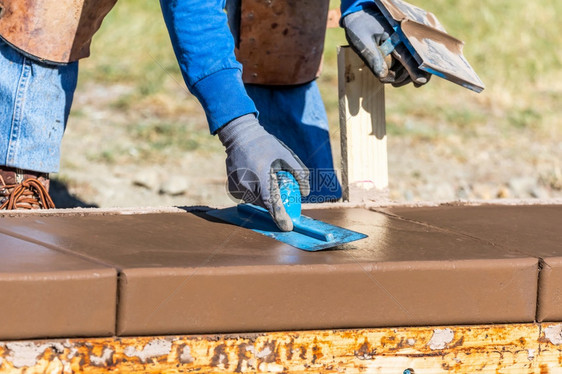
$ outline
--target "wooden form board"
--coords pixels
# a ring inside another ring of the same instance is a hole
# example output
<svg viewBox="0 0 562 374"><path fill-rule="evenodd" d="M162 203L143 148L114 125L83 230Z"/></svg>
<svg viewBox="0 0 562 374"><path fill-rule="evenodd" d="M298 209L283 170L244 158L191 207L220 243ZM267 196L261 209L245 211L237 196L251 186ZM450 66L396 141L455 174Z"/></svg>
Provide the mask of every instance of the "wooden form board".
<svg viewBox="0 0 562 374"><path fill-rule="evenodd" d="M464 373L562 373L562 324L510 324L505 325L453 326L434 327L304 331L231 335L167 336L52 340L46 341L0 342L0 373L107 373L111 372L130 373L228 372L339 373L409 373L413 374Z"/></svg>
<svg viewBox="0 0 562 374"><path fill-rule="evenodd" d="M343 200L356 202L372 200L383 195L388 186L388 170L384 86L350 47L339 47L338 57L339 103L341 138L342 176Z"/></svg>

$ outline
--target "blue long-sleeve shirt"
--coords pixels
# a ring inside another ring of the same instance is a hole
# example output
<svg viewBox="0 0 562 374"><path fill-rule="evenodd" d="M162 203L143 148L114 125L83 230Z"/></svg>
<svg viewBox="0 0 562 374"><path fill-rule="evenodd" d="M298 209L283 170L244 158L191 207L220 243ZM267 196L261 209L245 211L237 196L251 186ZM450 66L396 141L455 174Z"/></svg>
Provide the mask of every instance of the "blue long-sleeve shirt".
<svg viewBox="0 0 562 374"><path fill-rule="evenodd" d="M246 114L257 113L256 107L246 92L242 79L242 65L236 61L234 50L234 40L228 26L225 9L225 0L160 0L164 18L181 71L188 88L198 99L205 110L211 133L215 134L218 129L232 120ZM341 6L344 15L363 8L362 4L373 0L343 0Z"/></svg>
<svg viewBox="0 0 562 374"><path fill-rule="evenodd" d="M341 3L341 8L342 18L351 13L353 13L363 9L368 6L373 6L375 1L371 0L342 0Z"/></svg>

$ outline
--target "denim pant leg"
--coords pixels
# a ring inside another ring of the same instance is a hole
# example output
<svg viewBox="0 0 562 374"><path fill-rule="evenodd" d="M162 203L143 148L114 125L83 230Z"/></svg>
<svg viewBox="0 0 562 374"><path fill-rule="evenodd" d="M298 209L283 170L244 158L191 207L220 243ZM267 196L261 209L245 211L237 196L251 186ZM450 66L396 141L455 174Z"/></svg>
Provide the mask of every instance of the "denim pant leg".
<svg viewBox="0 0 562 374"><path fill-rule="evenodd" d="M66 65L49 65L29 59L0 39L0 165L46 173L57 172L59 168L61 143L77 82L78 66L77 62Z"/></svg>
<svg viewBox="0 0 562 374"><path fill-rule="evenodd" d="M328 121L325 109L317 84L313 81L307 84L289 87L273 86L246 85L247 92L254 101L259 112L259 121L265 129L291 148L310 170L311 174L311 194L302 202L322 202L341 198L341 188L334 169L330 144Z"/></svg>

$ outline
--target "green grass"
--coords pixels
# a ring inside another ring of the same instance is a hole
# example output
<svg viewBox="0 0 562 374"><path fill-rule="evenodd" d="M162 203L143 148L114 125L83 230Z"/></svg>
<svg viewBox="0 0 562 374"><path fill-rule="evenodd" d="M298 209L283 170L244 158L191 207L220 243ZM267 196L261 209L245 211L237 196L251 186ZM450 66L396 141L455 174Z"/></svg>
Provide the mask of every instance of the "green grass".
<svg viewBox="0 0 562 374"><path fill-rule="evenodd" d="M486 85L486 91L477 94L435 77L426 87L418 89L411 87L387 90L387 114L390 134L415 137L425 141L460 133L464 136L476 136L493 128L498 136L515 136L524 130L537 139L562 135L559 124L562 113L562 0L419 0L414 3L436 14L449 33L466 42L464 53ZM132 92L117 98L110 104L115 110L148 113L152 119L130 124L132 134L137 140L148 143L155 152L165 149L170 145L182 150L205 148L203 143L214 140L205 133L205 125L201 110L194 98L187 93L170 44L158 3L152 0L121 0L106 20L93 42L92 57L81 62L80 88L92 83L105 85L122 84L133 86ZM346 44L342 29L328 30L325 51L324 71L319 81L331 124L336 129L338 121L336 46ZM192 115L198 118L191 127L185 127L185 117ZM196 129L196 139L180 141L174 139L188 136ZM82 111L78 104L74 110L77 115Z"/></svg>

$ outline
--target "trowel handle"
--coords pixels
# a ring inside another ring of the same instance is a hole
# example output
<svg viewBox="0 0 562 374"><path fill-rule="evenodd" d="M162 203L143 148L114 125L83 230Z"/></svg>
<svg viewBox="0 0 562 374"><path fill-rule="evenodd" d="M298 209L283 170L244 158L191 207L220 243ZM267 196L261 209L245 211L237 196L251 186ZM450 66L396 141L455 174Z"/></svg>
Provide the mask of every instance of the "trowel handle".
<svg viewBox="0 0 562 374"><path fill-rule="evenodd" d="M293 231L297 232L312 238L326 242L332 241L334 238L331 233L325 233L308 226L301 221L301 198L300 189L298 183L291 173L283 171L277 172L280 197L286 211L293 223ZM272 217L267 210L261 207L250 204L238 204L238 211L244 214L252 216L256 216L264 220L271 221Z"/></svg>
<svg viewBox="0 0 562 374"><path fill-rule="evenodd" d="M291 173L283 171L277 172L277 174L281 199L287 213L291 218L293 222L293 230L307 236L324 241L331 241L334 236L330 233L324 233L307 226L301 222L301 197L300 188L298 183Z"/></svg>
<svg viewBox="0 0 562 374"><path fill-rule="evenodd" d="M284 171L278 171L277 176L278 184L279 188L280 198L287 213L293 222L300 220L301 212L301 197L300 188L298 183L291 173Z"/></svg>

